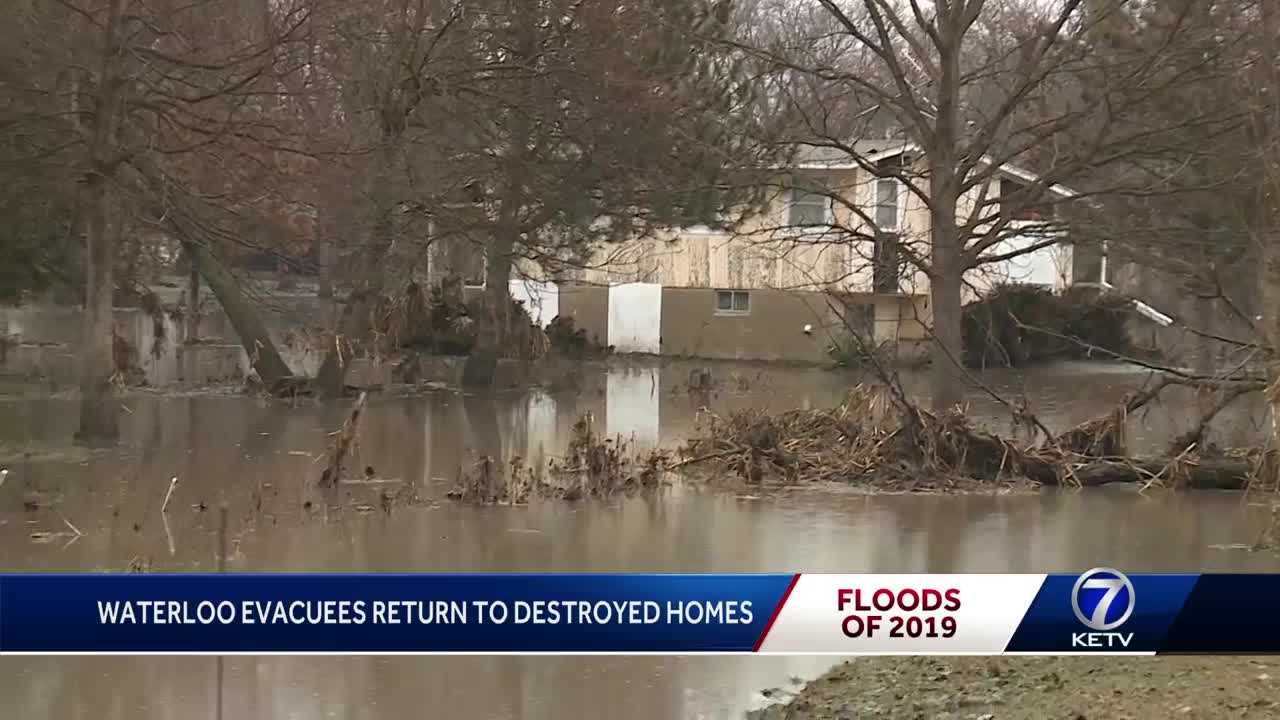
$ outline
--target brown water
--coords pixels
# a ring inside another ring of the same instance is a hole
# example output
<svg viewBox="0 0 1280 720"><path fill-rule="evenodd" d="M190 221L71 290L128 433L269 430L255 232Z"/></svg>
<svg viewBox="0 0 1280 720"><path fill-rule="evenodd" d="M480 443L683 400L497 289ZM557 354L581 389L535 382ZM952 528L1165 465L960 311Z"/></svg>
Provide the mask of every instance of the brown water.
<svg viewBox="0 0 1280 720"><path fill-rule="evenodd" d="M691 398L682 388L690 368L679 363L660 370L637 368L584 379L581 394L467 397L445 392L416 398L374 397L363 428L360 456L381 477L416 483L426 505L368 512L358 506L378 506L375 486L343 486L341 502L330 507L313 490L327 434L343 420L343 406L267 404L243 398L131 396L122 449L76 462L11 462L9 480L0 490L0 568L11 570L123 569L137 561L157 570L212 569L218 513L209 508L228 502L231 570L442 571L632 570L641 571L1018 572L1070 571L1105 563L1128 570L1279 570L1280 556L1230 548L1256 540L1266 513L1257 500L1230 493L1139 494L1130 489L973 496L865 496L828 488L799 489L756 501L729 492L675 488L658 497L575 504L548 501L527 507L461 508L442 498L459 466L475 452L554 454L579 414L590 411L607 431L669 444L686 436L703 400L718 411L755 405L777 409L831 405L855 378L818 371L715 366L727 388L714 398ZM228 657L221 691L227 718L634 718L733 718L766 701L759 691L815 675L833 663L830 658L549 658L266 658ZM4 658L0 662L0 718L212 718L218 692L213 658ZM1024 389L1048 423L1058 428L1094 416L1142 378L1113 368L1075 366L1028 374L992 374L986 379L1003 393ZM65 399L0 401L0 442L34 448L62 441L74 430L74 403ZM1133 420L1135 443L1153 446L1193 416L1186 398ZM1243 407L1229 416L1224 442L1248 437L1251 426ZM159 512L170 478L181 478L165 522ZM995 417L993 404L974 396L974 412ZM23 500L37 500L41 509L25 511Z"/></svg>

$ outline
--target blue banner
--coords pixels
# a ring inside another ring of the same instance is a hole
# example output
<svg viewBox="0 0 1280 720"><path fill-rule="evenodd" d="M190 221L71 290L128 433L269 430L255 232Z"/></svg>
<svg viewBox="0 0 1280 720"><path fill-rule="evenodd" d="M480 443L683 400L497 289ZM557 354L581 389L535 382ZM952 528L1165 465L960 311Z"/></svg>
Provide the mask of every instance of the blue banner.
<svg viewBox="0 0 1280 720"><path fill-rule="evenodd" d="M374 653L424 652L752 652L793 580L793 575L459 574L87 574L67 575L0 575L0 653L59 652L67 653L294 652Z"/></svg>
<svg viewBox="0 0 1280 720"><path fill-rule="evenodd" d="M1280 574L1206 574L1200 576L1168 629L1161 654L1273 654L1280 652Z"/></svg>
<svg viewBox="0 0 1280 720"><path fill-rule="evenodd" d="M1280 575L1127 574L1105 567L1071 575L577 574L0 574L0 654L263 653L377 654L382 653L607 653L960 654L1034 653L1241 654L1280 653Z"/></svg>

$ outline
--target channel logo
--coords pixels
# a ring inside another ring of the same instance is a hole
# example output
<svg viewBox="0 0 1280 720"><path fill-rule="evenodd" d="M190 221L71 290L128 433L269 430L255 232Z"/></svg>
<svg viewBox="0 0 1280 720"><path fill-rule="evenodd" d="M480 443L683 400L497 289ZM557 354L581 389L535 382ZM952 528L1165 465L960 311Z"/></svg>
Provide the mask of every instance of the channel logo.
<svg viewBox="0 0 1280 720"><path fill-rule="evenodd" d="M1072 648L1099 648L1104 649L1127 648L1133 640L1133 633L1114 632L1131 617L1135 606L1136 596L1133 585L1129 578L1117 570L1109 568L1095 568L1080 575L1073 587L1071 595L1072 608L1078 621L1092 632L1072 633Z"/></svg>

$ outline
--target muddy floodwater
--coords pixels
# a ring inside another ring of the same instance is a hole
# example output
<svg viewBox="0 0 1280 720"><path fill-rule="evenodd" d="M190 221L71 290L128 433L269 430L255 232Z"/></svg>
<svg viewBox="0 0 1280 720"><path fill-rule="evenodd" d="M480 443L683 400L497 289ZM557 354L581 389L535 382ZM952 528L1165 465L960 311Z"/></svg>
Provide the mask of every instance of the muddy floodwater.
<svg viewBox="0 0 1280 720"><path fill-rule="evenodd" d="M266 402L239 396L130 394L120 449L80 456L57 449L75 429L75 399L0 396L0 441L11 473L0 491L0 568L7 570L212 570L215 566L219 504L228 505L228 569L256 571L596 571L1032 572L1081 570L1101 563L1127 570L1280 571L1280 556L1242 549L1256 540L1269 514L1265 499L1230 493L1138 493L1132 489L961 496L870 496L824 486L757 494L679 486L654 497L578 503L542 502L526 507L461 507L444 498L460 466L479 452L545 460L563 447L573 421L589 412L599 428L644 444L675 444L689 433L703 404L718 412L752 406L779 410L835 404L856 376L815 370L712 365L719 389L712 395L692 396L686 388L691 365L584 372L577 391L466 396L444 390L411 397L373 395L360 437L359 464L371 466L377 483L341 486L338 498L323 498L315 488L327 435L343 421L344 405ZM229 657L219 687L213 658L0 658L0 717L144 720L212 718L220 694L227 718L727 718L769 702L761 691L815 676L834 664L835 658L554 657ZM1130 369L1094 365L987 374L984 380L1003 393L1024 392L1049 426L1060 429L1103 412L1143 377ZM1155 447L1194 416L1195 399L1185 396L1132 420L1132 445ZM1230 412L1218 443L1247 443L1255 431L1248 407ZM422 502L385 511L378 500L383 488L413 483ZM1000 429L996 404L975 392L971 409ZM158 512L172 476L180 478L166 517Z"/></svg>

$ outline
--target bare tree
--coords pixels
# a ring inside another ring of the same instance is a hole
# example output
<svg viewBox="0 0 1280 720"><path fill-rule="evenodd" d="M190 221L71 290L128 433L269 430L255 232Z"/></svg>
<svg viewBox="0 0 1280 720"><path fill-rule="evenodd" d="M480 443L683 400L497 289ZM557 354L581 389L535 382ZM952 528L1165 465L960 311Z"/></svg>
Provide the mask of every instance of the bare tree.
<svg viewBox="0 0 1280 720"><path fill-rule="evenodd" d="M696 39L693 29L717 36L728 22L728 10L673 0L641 6L545 0L530 4L496 0L452 9L439 7L428 21L418 19L388 34L390 47L407 47L401 54L414 60L393 65L397 80L374 85L392 93L372 106L383 109L382 147L395 147L396 158L381 157L378 166L393 169L398 179L377 183L386 193L375 216L425 219L432 231L428 243L447 239L470 245L484 258L484 305L482 332L466 374L470 383L488 384L504 344L510 306L509 280L521 264L552 278L582 263L602 243L631 239L693 215L713 217L718 207L740 199L724 178L733 167L758 164L743 122L755 122L746 111L752 91L746 77L717 46ZM393 233L390 222L360 251L375 280L358 291L373 294L392 284L388 267L410 267L428 244L409 233ZM321 372L320 384L329 392L339 392L351 341L361 341L367 330L366 313L352 297L347 304L345 322Z"/></svg>
<svg viewBox="0 0 1280 720"><path fill-rule="evenodd" d="M1160 127L1123 122L1126 116L1187 81L1188 74L1168 70L1189 49L1184 39L1196 31L1185 22L1187 11L1173 14L1172 21L1148 29L1152 41L1098 55L1093 40L1104 29L1140 20L1144 4L1122 0L1070 0L1049 4L986 0L956 0L926 4L912 0L862 0L854 4L819 0L803 6L809 16L770 42L739 43L739 48L774 66L794 122L792 140L826 162L855 166L867 179L895 179L928 220L913 233L881 234L873 200L851 201L849 194L811 185L804 189L825 194L842 208L826 231L805 241L842 245L874 264L899 256L928 279L932 330L933 404L938 411L955 406L963 392L961 316L965 283L983 268L1061 244L1071 208L1121 188L1101 181L1107 169L1149 143L1161 143L1180 128L1210 121L1221 109L1194 110ZM887 163L881 160L906 150L911 161ZM1015 167L1017 183L1000 182Z"/></svg>
<svg viewBox="0 0 1280 720"><path fill-rule="evenodd" d="M1260 21L1254 47L1250 48L1248 72L1245 76L1251 131L1257 145L1263 182L1259 190L1262 213L1256 236L1261 249L1262 269L1261 294L1263 302L1262 331L1269 353L1267 395L1271 410L1272 450L1280 449L1280 98L1280 58L1276 57L1280 44L1280 12L1273 3L1263 2L1259 4Z"/></svg>
<svg viewBox="0 0 1280 720"><path fill-rule="evenodd" d="M296 3L267 4L256 0L203 0L199 2L139 2L135 0L68 0L54 4L33 3L16 16L21 43L6 51L36 71L5 86L13 101L6 105L6 127L19 130L41 127L41 143L13 152L6 160L27 168L58 168L79 180L77 226L85 238L85 327L80 362L81 407L79 437L87 442L112 441L118 433L112 387L115 375L113 301L119 283L115 269L124 233L168 231L170 199L185 195L227 207L243 206L245 197L263 192L261 184L248 193L239 184L248 167L267 168L277 152L293 153L291 133L272 121L279 77L294 68L288 47L306 23L310 8Z"/></svg>

